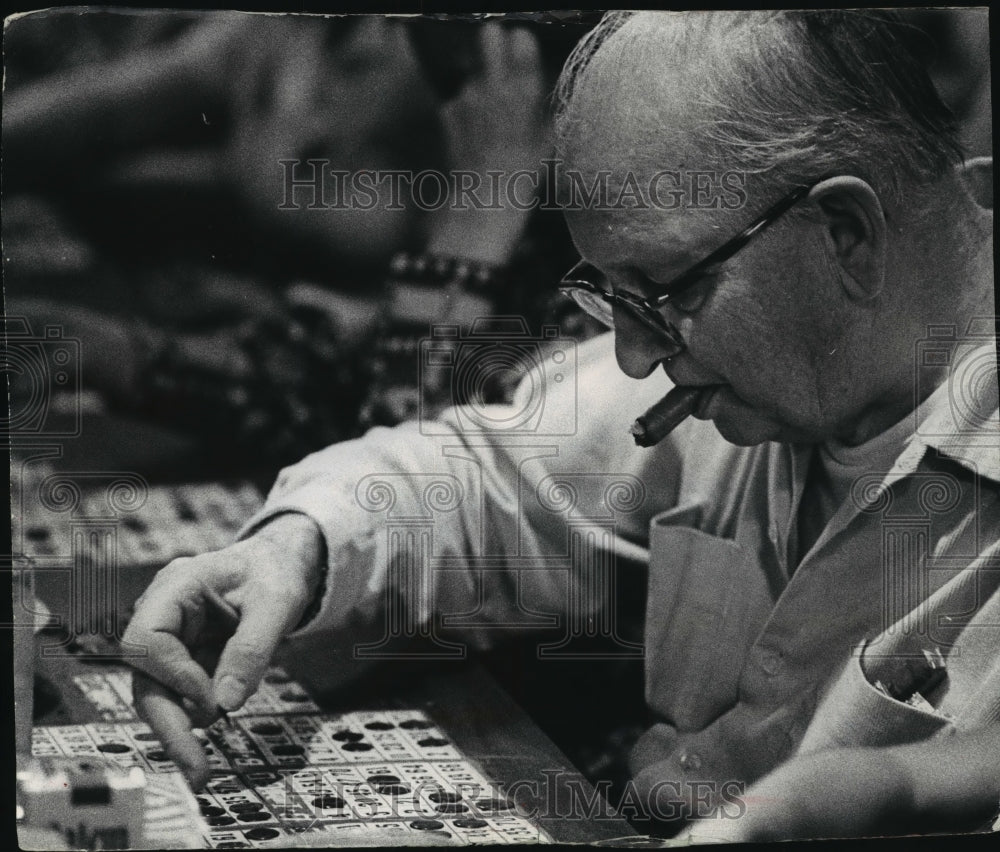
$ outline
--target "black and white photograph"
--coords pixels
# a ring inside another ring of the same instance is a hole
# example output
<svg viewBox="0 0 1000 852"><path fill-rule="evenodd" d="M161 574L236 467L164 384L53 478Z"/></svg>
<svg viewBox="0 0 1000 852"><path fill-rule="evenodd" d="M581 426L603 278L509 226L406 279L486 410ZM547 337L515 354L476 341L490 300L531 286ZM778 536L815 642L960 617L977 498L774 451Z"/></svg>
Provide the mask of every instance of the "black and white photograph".
<svg viewBox="0 0 1000 852"><path fill-rule="evenodd" d="M2 437L10 462L10 609L1 617L14 668L7 764L9 841L26 850L334 848L537 844L648 848L789 841L992 843L1000 831L1000 424L994 255L989 8L437 12L414 4L413 13L338 13L82 6L19 12L4 20L2 138L3 371L9 397Z"/></svg>

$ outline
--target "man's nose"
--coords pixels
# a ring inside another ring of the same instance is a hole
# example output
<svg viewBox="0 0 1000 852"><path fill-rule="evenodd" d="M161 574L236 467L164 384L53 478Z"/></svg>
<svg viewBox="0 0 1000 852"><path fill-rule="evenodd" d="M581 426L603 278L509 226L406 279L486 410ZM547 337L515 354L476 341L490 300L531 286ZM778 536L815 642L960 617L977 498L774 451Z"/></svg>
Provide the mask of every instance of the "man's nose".
<svg viewBox="0 0 1000 852"><path fill-rule="evenodd" d="M625 374L634 379L643 379L650 375L667 354L662 337L630 315L629 311L616 307L614 313L615 354L618 365Z"/></svg>

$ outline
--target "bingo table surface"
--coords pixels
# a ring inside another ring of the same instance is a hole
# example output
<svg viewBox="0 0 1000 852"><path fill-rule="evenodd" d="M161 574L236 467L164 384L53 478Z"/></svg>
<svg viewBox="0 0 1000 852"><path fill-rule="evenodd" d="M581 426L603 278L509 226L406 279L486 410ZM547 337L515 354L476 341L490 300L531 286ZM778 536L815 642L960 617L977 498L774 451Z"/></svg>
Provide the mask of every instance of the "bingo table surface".
<svg viewBox="0 0 1000 852"><path fill-rule="evenodd" d="M380 663L376 672L319 703L284 670L273 669L243 710L231 714L232 728L220 722L198 733L209 755L214 778L194 797L150 730L138 719L131 705L130 671L115 640L133 603L161 567L174 558L223 547L263 500L260 490L248 482L158 485L142 490L142 500L110 519L108 495L121 483L79 482L72 507L44 497L70 475L33 463L22 470L23 501L15 514L15 542L32 563L36 595L63 626L35 634L34 753L143 767L147 781L146 837L149 848L199 847L240 848L316 844L362 845L415 843L488 844L602 841L636 834L627 822L617 817L569 761L482 667L468 660L434 664L422 661ZM87 617L90 612L110 614L111 620Z"/></svg>
<svg viewBox="0 0 1000 852"><path fill-rule="evenodd" d="M357 702L341 699L333 706L319 706L284 670L272 668L259 691L243 708L199 734L214 772L207 787L191 796L180 774L130 705L130 669L75 643L53 654L53 636L36 636L36 671L47 695L36 693L35 754L95 758L123 765L142 765L149 780L146 847L278 848L290 845L433 844L448 845L608 841L636 834L626 821L615 816L595 791L484 669L472 662L433 668L404 679L394 695L382 688L357 694Z"/></svg>

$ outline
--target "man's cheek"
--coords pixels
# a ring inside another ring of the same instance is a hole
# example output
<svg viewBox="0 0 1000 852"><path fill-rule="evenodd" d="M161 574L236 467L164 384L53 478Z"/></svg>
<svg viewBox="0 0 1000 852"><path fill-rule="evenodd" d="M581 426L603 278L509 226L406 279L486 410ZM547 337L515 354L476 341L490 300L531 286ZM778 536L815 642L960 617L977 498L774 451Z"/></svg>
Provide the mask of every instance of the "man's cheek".
<svg viewBox="0 0 1000 852"><path fill-rule="evenodd" d="M690 325L692 348L697 344L708 352L715 352L715 360L725 360L734 366L744 362L752 363L760 358L781 337L760 305L753 298L747 298L738 291L727 293L724 289L692 317ZM725 288L725 281L718 286Z"/></svg>

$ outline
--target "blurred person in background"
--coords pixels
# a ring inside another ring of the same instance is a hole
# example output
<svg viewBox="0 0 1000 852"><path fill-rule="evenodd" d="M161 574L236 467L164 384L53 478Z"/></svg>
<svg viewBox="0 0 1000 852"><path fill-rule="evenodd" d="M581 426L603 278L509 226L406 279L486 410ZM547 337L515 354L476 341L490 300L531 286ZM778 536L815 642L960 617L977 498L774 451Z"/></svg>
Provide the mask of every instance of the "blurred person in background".
<svg viewBox="0 0 1000 852"><path fill-rule="evenodd" d="M538 170L550 147L543 99L573 38L561 32L540 39L532 26L381 18L162 13L41 14L14 21L8 33L8 70L4 128L4 234L8 311L60 326L89 343L83 380L114 410L191 435L198 460L235 465L264 458L273 470L305 452L379 422L397 422L411 412L416 364L376 350L373 338L392 336L397 319L409 336L433 320L463 322L491 312L537 312L535 277L554 274L570 246L558 213L540 216L512 208L464 211L380 203L366 210L310 209L309 187L295 189L288 206L285 161L294 162L294 179L308 179L311 159L338 170ZM394 317L389 262L400 253L460 259L492 272L477 293L456 288L442 314ZM521 283L501 289L493 272L518 264L530 273L505 276ZM393 404L394 384L408 385L401 404ZM63 45L40 59L46 44Z"/></svg>

